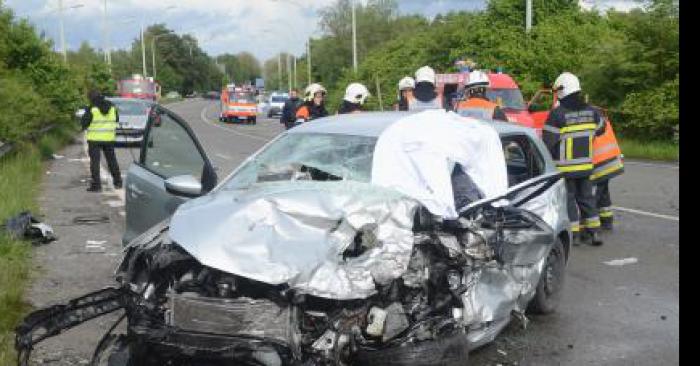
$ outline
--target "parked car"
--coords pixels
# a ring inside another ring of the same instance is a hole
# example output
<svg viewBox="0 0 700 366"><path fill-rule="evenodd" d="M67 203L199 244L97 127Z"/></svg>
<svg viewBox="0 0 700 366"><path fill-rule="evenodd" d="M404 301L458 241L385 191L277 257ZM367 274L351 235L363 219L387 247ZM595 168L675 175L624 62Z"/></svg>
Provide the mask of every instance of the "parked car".
<svg viewBox="0 0 700 366"><path fill-rule="evenodd" d="M165 99L181 99L182 97L180 93L176 91L170 91L165 95Z"/></svg>
<svg viewBox="0 0 700 366"><path fill-rule="evenodd" d="M35 343L103 314L125 309L127 334L108 333L98 344L94 362L109 365L215 364L298 365L465 365L469 349L491 342L515 314L522 320L526 310L545 314L556 310L562 289L571 236L566 208L566 188L542 142L531 129L509 123L469 121L446 111L361 113L332 116L287 130L254 154L218 185L215 171L188 124L172 112L158 105L161 127L148 127L138 164L132 164L126 177L126 251L116 275L118 285L94 292L69 302L32 312L17 329L17 344L20 360L27 359ZM458 167L468 174L482 196L458 206L449 179Z"/></svg>
<svg viewBox="0 0 700 366"><path fill-rule="evenodd" d="M221 93L217 91L210 91L205 94L205 99L215 100L219 100L221 95Z"/></svg>
<svg viewBox="0 0 700 366"><path fill-rule="evenodd" d="M156 104L148 100L128 98L111 98L105 98L112 102L116 107L119 113L119 124L116 131L116 142L126 144L134 143L139 144L142 142L147 123L152 109Z"/></svg>
<svg viewBox="0 0 700 366"><path fill-rule="evenodd" d="M287 93L273 92L270 96L268 103L269 107L267 113L268 118L271 118L275 116L281 116L283 107L285 103L289 98L289 94Z"/></svg>

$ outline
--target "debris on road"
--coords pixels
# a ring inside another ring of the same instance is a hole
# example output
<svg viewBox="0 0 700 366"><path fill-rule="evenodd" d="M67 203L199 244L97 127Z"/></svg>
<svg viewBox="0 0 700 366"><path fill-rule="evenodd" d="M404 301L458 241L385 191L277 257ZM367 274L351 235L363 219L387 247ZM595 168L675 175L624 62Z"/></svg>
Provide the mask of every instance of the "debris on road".
<svg viewBox="0 0 700 366"><path fill-rule="evenodd" d="M635 257L629 257L631 258L616 259L604 262L603 263L610 266L625 266L623 265L633 264L638 262L638 259Z"/></svg>
<svg viewBox="0 0 700 366"><path fill-rule="evenodd" d="M5 229L13 239L24 239L31 240L33 245L45 244L57 240L52 228L48 225L39 221L28 211L24 211L16 215L7 219L4 225Z"/></svg>
<svg viewBox="0 0 700 366"><path fill-rule="evenodd" d="M65 156L57 154L53 153L55 154L52 154L52 158L55 160L59 160L64 158Z"/></svg>
<svg viewBox="0 0 700 366"><path fill-rule="evenodd" d="M108 216L104 215L88 215L84 216L78 216L73 219L73 223L80 225L92 225L106 223L110 221Z"/></svg>
<svg viewBox="0 0 700 366"><path fill-rule="evenodd" d="M106 251L104 244L108 241L104 240L99 241L93 240L87 240L86 243L85 248L87 252L94 253L102 253Z"/></svg>

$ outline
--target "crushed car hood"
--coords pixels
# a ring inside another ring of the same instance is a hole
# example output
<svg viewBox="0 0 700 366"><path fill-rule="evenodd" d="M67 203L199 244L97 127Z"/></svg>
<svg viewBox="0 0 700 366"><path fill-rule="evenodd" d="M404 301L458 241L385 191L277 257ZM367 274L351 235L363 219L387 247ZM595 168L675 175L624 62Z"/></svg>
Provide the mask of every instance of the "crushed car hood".
<svg viewBox="0 0 700 366"><path fill-rule="evenodd" d="M285 284L302 293L339 300L367 298L375 293L375 282L383 284L401 276L407 268L413 245L413 219L418 202L393 190L363 183L345 182L282 182L278 183L259 183L246 190L222 190L182 205L171 219L170 235L173 240L202 264L223 271L273 285ZM361 241L363 249L360 254L343 255L350 246Z"/></svg>

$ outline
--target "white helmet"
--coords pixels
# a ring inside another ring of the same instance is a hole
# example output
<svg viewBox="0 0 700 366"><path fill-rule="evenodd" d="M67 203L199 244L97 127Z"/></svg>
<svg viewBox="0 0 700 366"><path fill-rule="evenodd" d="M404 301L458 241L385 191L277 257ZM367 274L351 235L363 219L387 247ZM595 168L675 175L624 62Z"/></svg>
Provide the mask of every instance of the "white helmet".
<svg viewBox="0 0 700 366"><path fill-rule="evenodd" d="M415 87L415 81L412 77L408 76L406 76L399 81L398 87L400 91L408 89L414 89Z"/></svg>
<svg viewBox="0 0 700 366"><path fill-rule="evenodd" d="M557 92L557 97L560 99L564 98L569 95L576 92L581 91L579 79L573 74L568 72L564 72L558 76L553 85L553 89Z"/></svg>
<svg viewBox="0 0 700 366"><path fill-rule="evenodd" d="M431 67L427 66L423 66L416 71L415 75L416 83L423 82L428 82L432 84L435 84L436 80L435 73L433 69Z"/></svg>
<svg viewBox="0 0 700 366"><path fill-rule="evenodd" d="M311 101L313 100L316 93L320 92L324 94L324 96L327 92L325 88L321 85L317 83L313 83L308 86L305 90L304 95L304 100L307 101Z"/></svg>
<svg viewBox="0 0 700 366"><path fill-rule="evenodd" d="M467 88L482 87L489 87L490 83L488 76L486 73L480 70L475 70L471 72L470 71L468 81L465 86Z"/></svg>
<svg viewBox="0 0 700 366"><path fill-rule="evenodd" d="M356 104L364 104L365 100L370 94L367 88L363 84L357 83L350 83L346 89L345 93L344 100Z"/></svg>

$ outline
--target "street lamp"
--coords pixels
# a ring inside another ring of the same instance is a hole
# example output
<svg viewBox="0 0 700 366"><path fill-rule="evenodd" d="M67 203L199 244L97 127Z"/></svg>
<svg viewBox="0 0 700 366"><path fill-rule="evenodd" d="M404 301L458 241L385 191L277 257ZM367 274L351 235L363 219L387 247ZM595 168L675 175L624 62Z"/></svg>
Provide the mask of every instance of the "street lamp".
<svg viewBox="0 0 700 366"><path fill-rule="evenodd" d="M352 37L353 59L353 67L354 73L357 73L357 55L356 32L356 0L352 0Z"/></svg>
<svg viewBox="0 0 700 366"><path fill-rule="evenodd" d="M68 63L67 62L67 53L65 41L64 28L63 11L64 9L63 4L63 0L59 0L60 30L61 52L63 56L64 62ZM84 6L84 4L74 4L66 9L75 9L80 8Z"/></svg>
<svg viewBox="0 0 700 366"><path fill-rule="evenodd" d="M166 33L162 34L152 37L151 44L152 53L152 57L153 77L155 81L157 78L156 60L155 57L156 54L155 43L156 40L164 36L171 35L171 34L170 30Z"/></svg>

